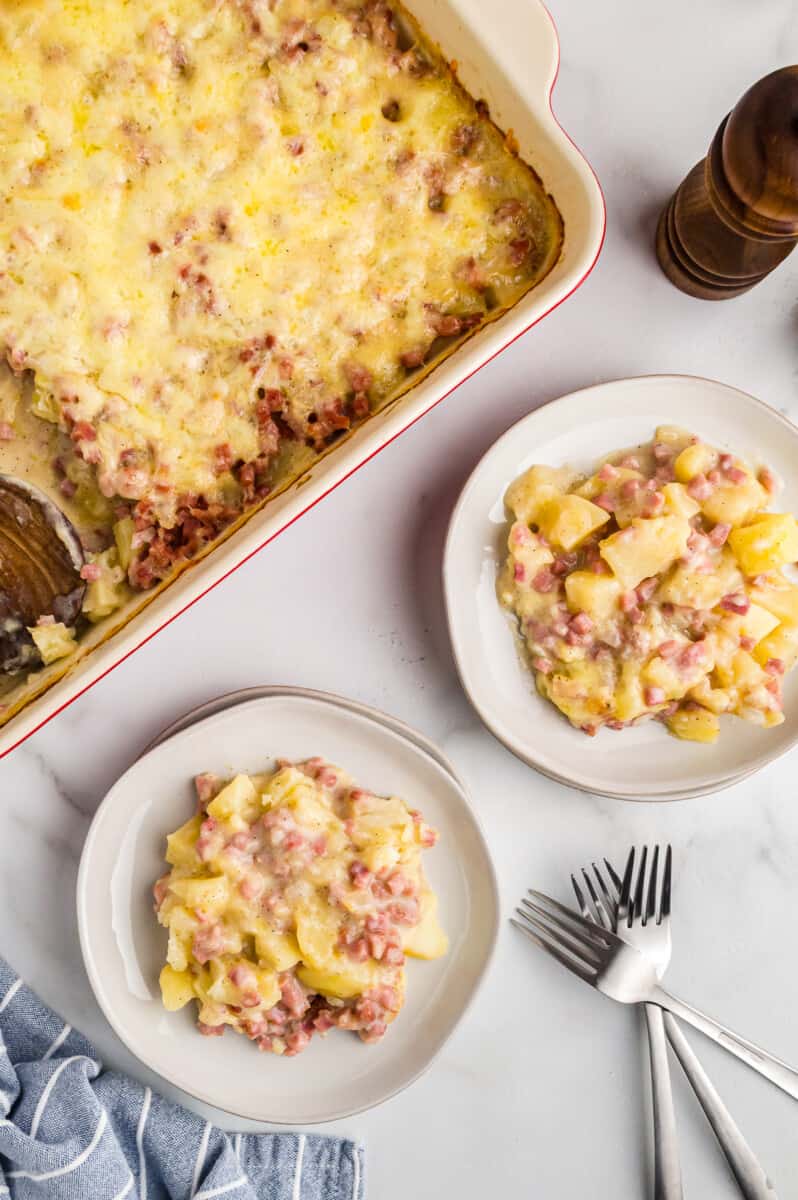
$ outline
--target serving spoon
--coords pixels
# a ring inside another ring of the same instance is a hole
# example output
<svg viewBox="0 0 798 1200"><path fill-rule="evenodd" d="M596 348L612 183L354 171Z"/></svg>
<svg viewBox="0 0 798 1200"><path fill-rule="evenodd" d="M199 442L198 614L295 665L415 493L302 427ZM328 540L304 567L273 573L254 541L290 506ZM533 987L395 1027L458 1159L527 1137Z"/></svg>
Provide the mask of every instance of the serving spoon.
<svg viewBox="0 0 798 1200"><path fill-rule="evenodd" d="M9 475L0 474L0 673L11 674L41 663L38 650L28 630L45 616L68 625L74 625L80 612L86 588L80 572L86 560L77 531L60 507L41 490L28 482Z"/></svg>

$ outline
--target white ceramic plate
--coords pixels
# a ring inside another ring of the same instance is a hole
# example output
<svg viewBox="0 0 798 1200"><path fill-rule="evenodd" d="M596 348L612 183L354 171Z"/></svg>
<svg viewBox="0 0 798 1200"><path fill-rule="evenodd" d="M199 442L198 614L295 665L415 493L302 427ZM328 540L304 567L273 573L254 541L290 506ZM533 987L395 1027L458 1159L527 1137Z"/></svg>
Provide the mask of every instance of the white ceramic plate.
<svg viewBox="0 0 798 1200"><path fill-rule="evenodd" d="M412 742L370 718L313 698L276 696L242 704L194 724L145 755L114 785L95 816L84 848L78 880L78 915L82 950L90 981L105 1015L127 1047L151 1068L196 1098L243 1117L273 1123L308 1124L340 1118L382 1102L414 1081L431 1063L463 1015L489 963L497 931L498 901L494 872L482 832L462 790L448 773ZM150 898L151 884L163 871L164 838L193 812L192 776L202 769L222 774L261 770L279 756L298 759L315 753L338 763L370 789L399 794L420 808L441 833L441 843L427 858L428 876L440 899L442 921L450 938L450 954L435 963L409 962L407 1004L381 1044L369 1048L353 1037L335 1032L292 1060L261 1054L252 1043L229 1032L221 1039L201 1039L188 1009L169 1015L161 1007L157 979L165 955L165 932L154 920Z"/></svg>
<svg viewBox="0 0 798 1200"><path fill-rule="evenodd" d="M781 755L798 741L798 671L784 681L786 721L768 731L734 718L722 719L722 733L713 746L675 740L655 721L617 733L604 729L593 739L572 728L556 709L537 694L532 676L521 660L511 616L501 609L495 595L496 567L503 557L506 527L503 497L509 483L532 464L570 465L587 470L600 456L650 439L658 423L682 425L715 445L771 466L786 482L777 507L798 513L798 430L781 415L749 395L713 381L684 376L653 376L608 383L576 392L535 411L512 427L485 455L466 484L452 517L445 550L444 589L453 651L465 691L487 727L522 759L551 777L586 791L627 799L674 799L719 790Z"/></svg>
<svg viewBox="0 0 798 1200"><path fill-rule="evenodd" d="M397 718L367 705L336 694L286 685L261 685L227 693L192 709L163 729L143 751L142 755L201 720L251 700L266 697L294 697L307 698L361 715L384 726L414 744L447 772L464 792L465 786L451 762L433 742Z"/></svg>

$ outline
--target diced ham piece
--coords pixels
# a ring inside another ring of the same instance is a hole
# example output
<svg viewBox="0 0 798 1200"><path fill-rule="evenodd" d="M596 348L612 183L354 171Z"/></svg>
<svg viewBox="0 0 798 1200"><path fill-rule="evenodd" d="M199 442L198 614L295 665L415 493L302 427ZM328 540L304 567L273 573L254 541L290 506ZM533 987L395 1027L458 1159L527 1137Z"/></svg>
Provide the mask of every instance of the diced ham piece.
<svg viewBox="0 0 798 1200"><path fill-rule="evenodd" d="M224 1032L225 1026L222 1024L214 1026L209 1025L199 1021L197 1023L198 1031L204 1036L209 1037L218 1036L222 1036Z"/></svg>
<svg viewBox="0 0 798 1200"><path fill-rule="evenodd" d="M597 474L599 479L603 481L608 481L617 478L618 474L619 474L618 469L609 463L605 463L600 469Z"/></svg>
<svg viewBox="0 0 798 1200"><path fill-rule="evenodd" d="M308 1009L308 999L300 984L293 975L287 973L280 977L281 998L282 1003L292 1016L302 1016Z"/></svg>
<svg viewBox="0 0 798 1200"><path fill-rule="evenodd" d="M245 966L239 964L230 970L229 975L230 980L237 988L250 990L255 988L257 983L256 977L251 969Z"/></svg>
<svg viewBox="0 0 798 1200"><path fill-rule="evenodd" d="M619 606L622 612L627 614L637 607L638 600L637 593L633 590L621 594L619 601Z"/></svg>
<svg viewBox="0 0 798 1200"><path fill-rule="evenodd" d="M403 366L409 370L417 368L423 365L426 355L426 348L419 347L403 352L400 356L400 360Z"/></svg>
<svg viewBox="0 0 798 1200"><path fill-rule="evenodd" d="M537 573L532 581L532 586L537 592L544 593L548 593L552 591L557 587L559 582L557 577L549 567L543 567Z"/></svg>
<svg viewBox="0 0 798 1200"><path fill-rule="evenodd" d="M561 576L567 575L576 567L578 560L578 555L575 553L564 553L556 558L551 567L552 572L556 575Z"/></svg>
<svg viewBox="0 0 798 1200"><path fill-rule="evenodd" d="M723 597L720 602L720 607L729 612L741 615L745 615L749 610L750 606L750 602L747 596L743 593L733 593Z"/></svg>
<svg viewBox="0 0 798 1200"><path fill-rule="evenodd" d="M687 486L687 493L694 499L699 501L708 499L712 494L714 490L714 486L703 473L699 473L691 479Z"/></svg>
<svg viewBox="0 0 798 1200"><path fill-rule="evenodd" d="M634 499L641 487L641 481L635 478L624 480L621 486L620 493L622 498L629 501Z"/></svg>
<svg viewBox="0 0 798 1200"><path fill-rule="evenodd" d="M724 471L724 473L729 482L735 485L739 485L746 481L747 477L746 471L741 468L734 466L732 466Z"/></svg>
<svg viewBox="0 0 798 1200"><path fill-rule="evenodd" d="M153 894L156 912L159 909L168 891L170 876L167 874L158 879L153 886Z"/></svg>
<svg viewBox="0 0 798 1200"><path fill-rule="evenodd" d="M198 963L203 964L223 953L225 946L224 932L219 924L213 924L199 930L194 935L192 945L192 953Z"/></svg>
<svg viewBox="0 0 798 1200"><path fill-rule="evenodd" d="M80 574L81 579L88 582L96 582L101 578L102 572L101 567L95 563L86 563L81 567Z"/></svg>
<svg viewBox="0 0 798 1200"><path fill-rule="evenodd" d="M517 582L524 582L526 575L526 570L524 564L517 561L514 565L514 580Z"/></svg>
<svg viewBox="0 0 798 1200"><path fill-rule="evenodd" d="M615 501L613 497L606 493L601 493L595 497L593 503L606 511L611 513L614 511Z"/></svg>
<svg viewBox="0 0 798 1200"><path fill-rule="evenodd" d="M659 442L653 442L652 451L655 462L662 464L669 461L672 457L673 453L672 449L668 444Z"/></svg>
<svg viewBox="0 0 798 1200"><path fill-rule="evenodd" d="M590 616L584 612L580 612L573 617L570 623L570 628L576 633L580 635L588 634L592 631L594 623Z"/></svg>
<svg viewBox="0 0 798 1200"><path fill-rule="evenodd" d="M371 371L361 364L354 362L349 362L344 365L344 372L349 382L351 387L356 393L367 392L373 384L373 376Z"/></svg>
<svg viewBox="0 0 798 1200"><path fill-rule="evenodd" d="M725 544L731 531L731 525L727 523L717 523L708 535L709 540L713 547L719 548Z"/></svg>
<svg viewBox="0 0 798 1200"><path fill-rule="evenodd" d="M15 435L13 427L10 423L4 421L0 421L0 441L10 441L14 439Z"/></svg>
<svg viewBox="0 0 798 1200"><path fill-rule="evenodd" d="M292 1031L286 1038L286 1048L285 1053L286 1057L292 1057L299 1053L306 1048L311 1039L311 1035L303 1029Z"/></svg>
<svg viewBox="0 0 798 1200"><path fill-rule="evenodd" d="M766 663L764 668L770 675L780 676L785 673L785 664L783 660L779 658L770 658Z"/></svg>
<svg viewBox="0 0 798 1200"><path fill-rule="evenodd" d="M532 664L533 668L542 674L547 675L551 673L553 669L553 665L551 661L541 656L538 656L532 659Z"/></svg>
<svg viewBox="0 0 798 1200"><path fill-rule="evenodd" d="M413 887L409 880L402 872L397 870L392 873L388 878L386 882L388 890L392 896L398 896L412 893Z"/></svg>
<svg viewBox="0 0 798 1200"><path fill-rule="evenodd" d="M769 495L775 494L778 490L780 485L780 481L774 472L769 467L763 467L758 474L758 480L761 485Z"/></svg>
<svg viewBox="0 0 798 1200"><path fill-rule="evenodd" d="M220 782L218 777L211 773L202 773L195 776L194 781L195 790L197 798L199 804L204 806L213 799L218 792Z"/></svg>
<svg viewBox="0 0 798 1200"><path fill-rule="evenodd" d="M655 577L651 577L642 581L636 588L636 596L639 603L646 603L651 600L659 585L659 580Z"/></svg>
<svg viewBox="0 0 798 1200"><path fill-rule="evenodd" d="M238 883L238 890L240 894L246 901L250 902L256 900L263 890L264 884L262 877L253 874L244 876Z"/></svg>
<svg viewBox="0 0 798 1200"><path fill-rule="evenodd" d="M661 687L649 686L644 690L644 699L647 706L655 706L664 703L666 699L665 691Z"/></svg>
<svg viewBox="0 0 798 1200"><path fill-rule="evenodd" d="M706 655L707 649L702 640L697 642L689 643L680 650L676 659L679 669L687 671L693 669L704 661Z"/></svg>
<svg viewBox="0 0 798 1200"><path fill-rule="evenodd" d="M360 891L366 891L372 884L374 877L372 872L361 861L355 861L350 864L349 872L350 879L354 888Z"/></svg>
<svg viewBox="0 0 798 1200"><path fill-rule="evenodd" d="M212 858L220 851L224 838L216 820L209 816L200 826L200 832L196 844L196 853L203 862Z"/></svg>

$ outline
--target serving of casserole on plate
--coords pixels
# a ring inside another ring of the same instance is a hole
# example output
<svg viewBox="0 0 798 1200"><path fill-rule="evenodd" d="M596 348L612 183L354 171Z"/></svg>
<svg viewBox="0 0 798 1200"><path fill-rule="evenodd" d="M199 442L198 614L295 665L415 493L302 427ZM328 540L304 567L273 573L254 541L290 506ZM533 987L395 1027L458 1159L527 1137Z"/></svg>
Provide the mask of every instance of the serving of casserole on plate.
<svg viewBox="0 0 798 1200"><path fill-rule="evenodd" d="M545 11L501 3L490 48L479 47L468 22L476 5L416 4L413 16L394 5L333 0L121 2L25 0L0 6L4 210L0 217L0 335L8 365L0 382L0 533L5 562L0 663L4 676L2 723L19 714L0 748L9 748L246 557L576 286L597 256L604 212L593 176L556 126L547 102L556 67L556 41ZM519 20L526 33L524 89L516 95L522 63L504 40ZM220 538L230 539L212 560L197 562Z"/></svg>
<svg viewBox="0 0 798 1200"><path fill-rule="evenodd" d="M430 1066L464 1016L487 972L498 933L499 899L490 853L467 793L447 766L429 754L422 737L372 709L318 693L269 688L268 693L224 698L194 714L139 759L114 785L98 809L85 843L78 883L78 918L85 965L98 1001L117 1035L143 1063L200 1100L253 1120L303 1125L340 1118L380 1103L407 1086ZM153 915L152 882L164 875L164 850L172 871L155 887L164 930ZM189 984L204 1006L200 1016L193 1001L178 1011ZM199 822L184 824L199 804L204 809ZM213 797L217 786L235 772L238 778ZM302 771L280 767L283 754ZM278 982L281 1002L268 1006ZM226 1028L225 1036L199 1036ZM198 765L205 771L193 786Z"/></svg>

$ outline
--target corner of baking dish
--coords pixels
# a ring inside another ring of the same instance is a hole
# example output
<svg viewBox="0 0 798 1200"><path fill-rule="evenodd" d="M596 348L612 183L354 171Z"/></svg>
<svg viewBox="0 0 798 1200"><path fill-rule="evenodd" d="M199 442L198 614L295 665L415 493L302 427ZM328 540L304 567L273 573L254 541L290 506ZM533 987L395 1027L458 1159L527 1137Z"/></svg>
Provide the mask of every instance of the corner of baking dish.
<svg viewBox="0 0 798 1200"><path fill-rule="evenodd" d="M546 278L500 318L482 329L397 402L377 414L282 494L276 496L211 554L192 565L125 627L100 645L39 697L30 702L0 730L0 758L9 753L201 598L493 358L569 297L590 274L602 248L606 224L605 202L595 172L554 116L551 99L561 60L555 24L542 0L493 0L488 11L483 0L405 0L409 9L454 64L464 87L487 102L494 121L517 140L520 156L533 165L556 202L565 223L563 254Z"/></svg>

